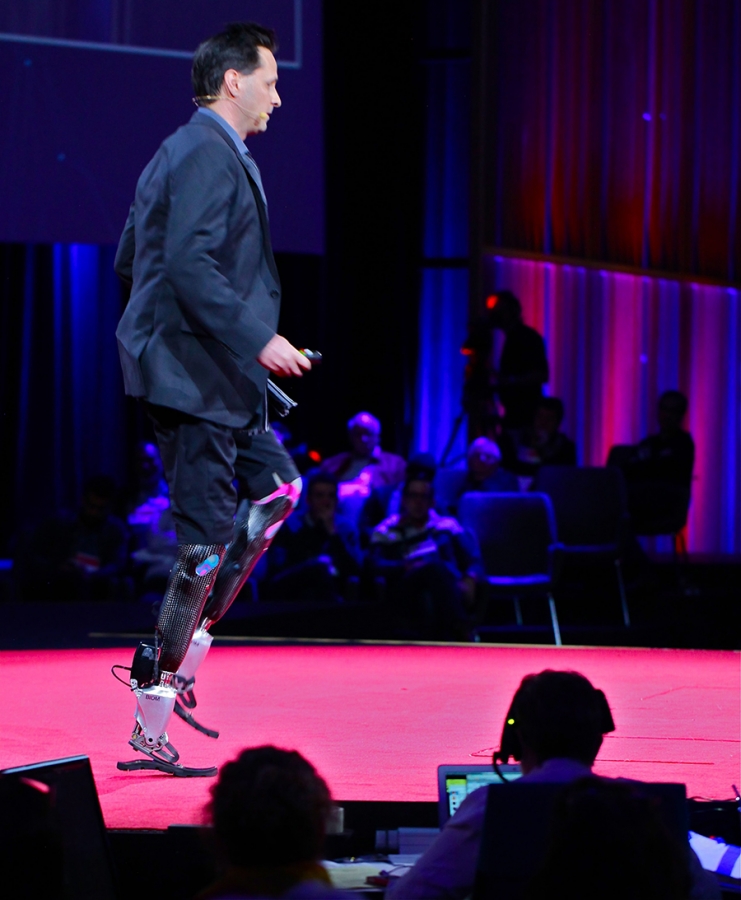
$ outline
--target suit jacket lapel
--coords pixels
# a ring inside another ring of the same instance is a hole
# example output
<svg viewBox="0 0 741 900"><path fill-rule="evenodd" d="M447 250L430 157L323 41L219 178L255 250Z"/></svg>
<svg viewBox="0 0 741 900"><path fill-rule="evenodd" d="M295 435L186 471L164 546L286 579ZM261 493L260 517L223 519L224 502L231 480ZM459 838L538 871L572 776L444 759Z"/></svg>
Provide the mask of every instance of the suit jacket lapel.
<svg viewBox="0 0 741 900"><path fill-rule="evenodd" d="M190 121L199 125L206 125L216 131L238 158L247 176L257 207L261 225L263 240L263 247L268 267L277 284L281 284L272 249L267 211L260 191L242 155L234 145L227 134L213 118L196 112Z"/></svg>
<svg viewBox="0 0 741 900"><path fill-rule="evenodd" d="M243 155L233 148L249 180L250 185L257 207L261 225L263 237L263 246L268 266L275 280L279 283L279 276L272 249L267 212L260 190L251 173Z"/></svg>

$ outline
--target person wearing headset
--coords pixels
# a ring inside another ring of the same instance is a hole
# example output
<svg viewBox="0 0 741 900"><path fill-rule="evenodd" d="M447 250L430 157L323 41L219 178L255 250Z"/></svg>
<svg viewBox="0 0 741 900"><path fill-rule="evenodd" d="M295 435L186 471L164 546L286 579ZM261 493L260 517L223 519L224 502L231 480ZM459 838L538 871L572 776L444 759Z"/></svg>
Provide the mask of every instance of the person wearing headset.
<svg viewBox="0 0 741 900"><path fill-rule="evenodd" d="M578 672L545 670L540 673L525 676L514 696L505 719L499 750L494 753L494 767L512 757L522 765L522 783L571 783L590 775L605 734L616 729L605 694ZM483 833L488 790L476 790L465 799L429 848L407 874L389 885L385 896L394 900L462 900L473 893L480 846ZM720 894L713 878L703 871L697 858L691 850L692 898L719 898Z"/></svg>

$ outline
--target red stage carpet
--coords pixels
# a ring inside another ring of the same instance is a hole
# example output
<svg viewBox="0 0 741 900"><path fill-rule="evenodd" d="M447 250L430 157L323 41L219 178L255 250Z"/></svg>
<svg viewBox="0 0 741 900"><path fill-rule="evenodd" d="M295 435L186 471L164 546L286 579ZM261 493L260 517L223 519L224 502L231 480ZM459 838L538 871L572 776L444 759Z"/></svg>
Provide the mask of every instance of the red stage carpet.
<svg viewBox="0 0 741 900"><path fill-rule="evenodd" d="M246 746L268 743L301 750L327 779L336 798L351 800L435 800L437 764L462 762L497 744L508 702L523 675L546 668L577 669L606 692L618 730L606 739L596 765L598 772L641 779L686 782L689 796L729 799L732 783L739 784L739 655L733 652L468 646L214 646L198 677L199 718L223 732L218 741L205 738L173 716L170 735L186 763L194 765L221 764ZM126 742L133 722L134 697L108 673L112 663L130 663L132 650L0 652L2 687L0 768L78 754L90 755L107 825L113 828L164 828L173 823L199 823L212 779L180 779L154 772L118 772L115 763L135 756Z"/></svg>

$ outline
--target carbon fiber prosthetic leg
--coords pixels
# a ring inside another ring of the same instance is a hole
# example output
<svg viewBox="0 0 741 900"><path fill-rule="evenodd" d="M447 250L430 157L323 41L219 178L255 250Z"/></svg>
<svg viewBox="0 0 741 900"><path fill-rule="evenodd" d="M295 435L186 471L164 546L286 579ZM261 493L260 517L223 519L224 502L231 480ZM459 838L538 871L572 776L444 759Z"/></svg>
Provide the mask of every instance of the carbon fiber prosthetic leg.
<svg viewBox="0 0 741 900"><path fill-rule="evenodd" d="M225 549L224 545L183 544L179 546L176 561L170 574L157 626L162 642L158 659L155 649L145 642L137 649L132 666L130 684L136 696L135 726L129 744L147 758L118 764L119 770L156 769L180 776L208 776L216 774L216 767L201 769L184 767L178 761L180 756L170 742L166 729L175 706L178 694L175 674L185 658L195 629L202 615L208 595L216 579Z"/></svg>
<svg viewBox="0 0 741 900"><path fill-rule="evenodd" d="M227 550L202 616L174 680L178 691L175 707L176 714L193 727L210 737L217 738L219 733L200 724L193 716L192 711L197 704L193 689L196 671L205 658L213 640L208 629L225 614L245 583L262 555L267 549L283 523L298 503L302 485L301 478L281 484L276 491L258 501L251 502L247 516L236 521L234 538Z"/></svg>

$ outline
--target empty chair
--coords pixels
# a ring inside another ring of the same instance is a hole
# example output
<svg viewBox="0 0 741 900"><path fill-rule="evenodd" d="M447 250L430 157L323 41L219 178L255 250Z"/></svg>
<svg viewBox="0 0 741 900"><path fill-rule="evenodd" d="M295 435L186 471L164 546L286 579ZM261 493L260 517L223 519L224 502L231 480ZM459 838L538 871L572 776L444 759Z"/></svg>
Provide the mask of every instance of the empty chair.
<svg viewBox="0 0 741 900"><path fill-rule="evenodd" d="M541 494L512 494L468 493L462 497L459 506L459 520L463 526L472 529L479 540L486 577L487 597L508 598L514 601L517 624L523 625L519 599L537 596L548 597L555 644L562 644L555 603L552 592L559 571L561 546L557 541L554 515L549 498Z"/></svg>
<svg viewBox="0 0 741 900"><path fill-rule="evenodd" d="M616 573L625 627L631 626L621 567L621 561L629 531L629 521L624 477L620 469L612 467L543 466L535 479L535 489L549 496L553 505L559 539L564 546L564 556L613 563Z"/></svg>

